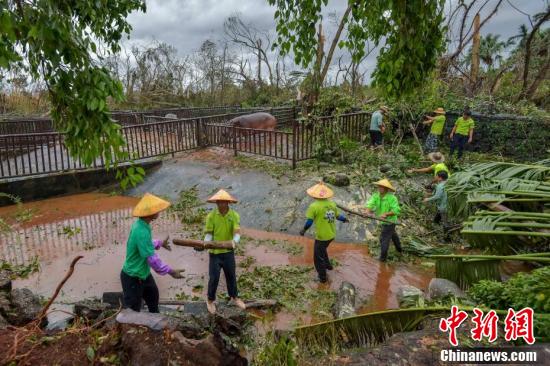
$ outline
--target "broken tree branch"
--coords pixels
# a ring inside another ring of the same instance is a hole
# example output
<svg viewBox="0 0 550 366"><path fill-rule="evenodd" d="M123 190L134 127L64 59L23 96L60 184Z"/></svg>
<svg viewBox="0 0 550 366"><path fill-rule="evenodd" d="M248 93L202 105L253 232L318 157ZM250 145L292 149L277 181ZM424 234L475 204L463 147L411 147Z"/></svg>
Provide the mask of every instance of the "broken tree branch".
<svg viewBox="0 0 550 366"><path fill-rule="evenodd" d="M58 285L53 295L48 302L43 308L38 317L37 318L39 322L43 319L52 304L57 297L61 289L68 279L70 278L74 271L74 268L76 264L79 260L83 258L83 256L78 256L73 259L73 260L70 265L69 269L65 276L62 280Z"/></svg>
<svg viewBox="0 0 550 366"><path fill-rule="evenodd" d="M188 239L183 238L181 239L173 239L172 241L174 245L181 246L197 248L202 249L233 249L233 245L231 241L215 241L205 242L207 241Z"/></svg>

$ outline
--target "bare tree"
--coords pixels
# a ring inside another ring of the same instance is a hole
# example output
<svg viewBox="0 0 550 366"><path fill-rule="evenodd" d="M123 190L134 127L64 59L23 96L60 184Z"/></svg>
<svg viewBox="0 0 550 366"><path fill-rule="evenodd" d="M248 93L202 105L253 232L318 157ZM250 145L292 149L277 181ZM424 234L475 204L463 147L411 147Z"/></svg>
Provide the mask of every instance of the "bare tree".
<svg viewBox="0 0 550 366"><path fill-rule="evenodd" d="M268 32L259 30L251 24L245 24L238 13L228 18L224 23L224 31L226 36L229 41L251 51L255 56L257 60L256 68L257 76L257 80L259 84L263 84L262 77L262 64L265 64L267 70L269 83L273 86L273 68L269 56L271 51L272 41L272 35Z"/></svg>

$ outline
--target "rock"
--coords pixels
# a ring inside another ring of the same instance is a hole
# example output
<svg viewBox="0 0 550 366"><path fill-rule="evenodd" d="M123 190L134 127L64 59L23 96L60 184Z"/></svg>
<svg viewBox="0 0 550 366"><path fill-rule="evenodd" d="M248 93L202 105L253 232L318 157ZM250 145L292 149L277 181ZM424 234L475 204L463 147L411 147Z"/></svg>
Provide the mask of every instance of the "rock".
<svg viewBox="0 0 550 366"><path fill-rule="evenodd" d="M13 325L20 326L27 324L37 318L42 308L40 298L27 288L16 288L11 291L10 296L11 309L7 316L8 321ZM47 320L44 318L45 324L47 324Z"/></svg>
<svg viewBox="0 0 550 366"><path fill-rule="evenodd" d="M2 292L0 292L0 315L2 315L6 316L7 313L11 311L11 306L9 298L9 294Z"/></svg>
<svg viewBox="0 0 550 366"><path fill-rule="evenodd" d="M413 307L420 303L422 303L424 299L424 295L423 291L413 286L409 285L406 285L399 288L396 295L398 302L400 307L404 308L409 307Z"/></svg>
<svg viewBox="0 0 550 366"><path fill-rule="evenodd" d="M350 181L349 177L345 174L341 173L337 173L334 178L334 185L340 187L348 186L350 185Z"/></svg>
<svg viewBox="0 0 550 366"><path fill-rule="evenodd" d="M0 270L0 292L10 292L12 289L11 273L8 271L4 270Z"/></svg>
<svg viewBox="0 0 550 366"><path fill-rule="evenodd" d="M350 185L350 181L349 177L345 174L341 173L329 172L327 172L325 176L321 179L325 182L339 187L349 186Z"/></svg>
<svg viewBox="0 0 550 366"><path fill-rule="evenodd" d="M121 324L139 325L147 327L152 330L175 329L176 325L174 321L168 317L164 315L156 313L141 312L137 312L130 309L123 309L116 317L116 321Z"/></svg>
<svg viewBox="0 0 550 366"><path fill-rule="evenodd" d="M465 293L453 282L446 279L440 278L433 278L429 284L428 291L428 295L431 300L438 299L450 296L453 296L457 298L466 298Z"/></svg>
<svg viewBox="0 0 550 366"><path fill-rule="evenodd" d="M354 285L348 282L342 282L339 289L336 302L334 308L334 314L335 318L342 318L351 316L356 314L355 308L356 302L356 289Z"/></svg>
<svg viewBox="0 0 550 366"><path fill-rule="evenodd" d="M176 119L178 118L176 114L170 113L166 114L165 113L165 118Z"/></svg>
<svg viewBox="0 0 550 366"><path fill-rule="evenodd" d="M99 318L105 311L112 307L108 304L102 303L98 301L90 300L83 300L74 304L74 313L76 316L85 318L89 320L95 320Z"/></svg>
<svg viewBox="0 0 550 366"><path fill-rule="evenodd" d="M0 316L0 330L2 330L6 328L9 324L5 318L1 315Z"/></svg>
<svg viewBox="0 0 550 366"><path fill-rule="evenodd" d="M389 172L392 168L392 166L388 164L383 164L385 165L380 166L379 170L381 173L385 173Z"/></svg>
<svg viewBox="0 0 550 366"><path fill-rule="evenodd" d="M247 360L239 354L238 350L219 333L212 334L201 340L188 339L180 332L176 331L171 333L168 338L174 341L168 343L163 333L124 325L122 329L121 346L128 359L123 363L137 366L162 365L172 364L176 360L182 360L181 364L201 366L217 365L224 366L241 366L247 365Z"/></svg>
<svg viewBox="0 0 550 366"><path fill-rule="evenodd" d="M102 302L109 305L113 308L114 308L118 309L120 305L121 307L123 293L121 292L104 292L102 296Z"/></svg>

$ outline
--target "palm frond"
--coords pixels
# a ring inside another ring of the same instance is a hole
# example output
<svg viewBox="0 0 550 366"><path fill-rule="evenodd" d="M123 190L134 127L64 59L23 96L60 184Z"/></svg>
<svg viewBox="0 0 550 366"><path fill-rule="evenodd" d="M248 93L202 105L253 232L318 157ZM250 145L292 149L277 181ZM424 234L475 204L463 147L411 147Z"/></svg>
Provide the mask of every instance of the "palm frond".
<svg viewBox="0 0 550 366"><path fill-rule="evenodd" d="M431 255L430 258L436 259L436 277L440 278L444 278L457 283L460 288L465 290L481 280L490 280L501 281L500 264L502 260L519 260L523 261L550 264L550 253L529 253L531 254L511 255L507 256L487 255Z"/></svg>
<svg viewBox="0 0 550 366"><path fill-rule="evenodd" d="M510 211L506 212L496 212L490 213L486 211L482 211L470 216L463 224L462 234L465 238L473 247L487 249L497 253L512 253L523 247L527 246L533 248L539 247L544 250L550 243L550 214L543 213Z"/></svg>
<svg viewBox="0 0 550 366"><path fill-rule="evenodd" d="M444 314L450 310L445 307L434 307L430 308L413 308L381 311L328 321L311 325L302 326L295 328L294 333L299 347L311 353L324 352L328 350L335 351L345 348L367 346L372 346L384 341L390 336L398 332L415 330L420 322L430 315L437 314Z"/></svg>
<svg viewBox="0 0 550 366"><path fill-rule="evenodd" d="M337 352L346 348L374 346L382 342L395 333L416 330L421 322L428 317L447 316L450 311L450 307L438 306L434 307L400 309L375 312L308 325L295 328L294 333L298 347L303 351L311 354L333 352ZM550 322L550 314L535 314L535 321ZM499 316L501 323L506 318L507 310L494 309ZM544 337L536 332L537 341L547 341ZM472 312L473 308L461 305L461 310Z"/></svg>

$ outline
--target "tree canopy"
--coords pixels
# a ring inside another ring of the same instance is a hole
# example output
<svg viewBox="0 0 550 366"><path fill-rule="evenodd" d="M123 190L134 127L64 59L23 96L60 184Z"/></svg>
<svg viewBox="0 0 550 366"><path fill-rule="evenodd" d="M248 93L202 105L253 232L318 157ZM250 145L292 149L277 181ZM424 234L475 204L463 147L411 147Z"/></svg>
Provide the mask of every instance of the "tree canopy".
<svg viewBox="0 0 550 366"><path fill-rule="evenodd" d="M360 61L365 52L365 42L370 39L377 45L384 43L381 47L373 77L373 84L379 87L387 97L397 97L409 94L423 83L435 66L439 55L443 52L445 44L444 39L445 32L443 8L445 0L371 0L367 1L347 0L352 14L346 19L347 38L340 41L339 46L350 51L354 61ZM315 57L317 42L316 29L315 25L321 20L323 7L328 4L328 0L268 0L270 4L276 6L275 18L277 23L278 38L277 43L283 54L293 53L296 63L308 68Z"/></svg>
<svg viewBox="0 0 550 366"><path fill-rule="evenodd" d="M34 79L44 79L47 86L52 106L51 114L57 129L66 134L65 143L71 154L77 156L87 165L102 155L108 167L125 157L124 146L125 142L120 132L120 126L112 122L107 107L107 98L122 100L123 90L120 82L112 78L107 70L97 62L108 54L118 52L120 39L132 29L125 18L134 10L145 10L145 2L141 0L97 0L93 1L79 0L66 1L48 0L0 0L0 69L9 69L15 66L25 68ZM133 174L125 181L131 183L138 178Z"/></svg>

